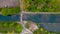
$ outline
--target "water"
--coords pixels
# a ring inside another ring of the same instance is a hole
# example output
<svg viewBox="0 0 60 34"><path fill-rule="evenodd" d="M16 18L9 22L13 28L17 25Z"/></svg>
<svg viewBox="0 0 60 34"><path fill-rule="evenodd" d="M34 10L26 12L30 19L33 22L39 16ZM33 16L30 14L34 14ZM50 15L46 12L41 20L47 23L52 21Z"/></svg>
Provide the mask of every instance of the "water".
<svg viewBox="0 0 60 34"><path fill-rule="evenodd" d="M0 15L0 21L19 21L20 19L19 20L19 15L8 16L4 16Z"/></svg>
<svg viewBox="0 0 60 34"><path fill-rule="evenodd" d="M60 23L60 15L59 14L55 15L50 14L50 15L38 14L33 15L35 14L31 15L33 14L26 14L23 16L23 20L27 20L39 23ZM20 15L16 15L8 16L4 16L0 15L0 21L19 21L20 20L19 16L20 18Z"/></svg>
<svg viewBox="0 0 60 34"><path fill-rule="evenodd" d="M42 28L47 29L45 30L56 32L60 32L60 15L59 14L53 15L55 14L47 14L49 15L45 14L35 14L37 15L33 14L35 15L29 14L27 15L26 13L23 18L23 20L25 20L29 21L27 20L32 21L36 23L41 23L40 26L41 24Z"/></svg>
<svg viewBox="0 0 60 34"><path fill-rule="evenodd" d="M23 19L23 20L32 21L36 23L44 23L40 25L43 27L43 28L48 30L49 31L60 32L60 15L58 14L54 15L52 14L46 15L48 14L32 14L34 15L30 14L24 14ZM0 15L0 21L20 21L20 15L16 15L8 16L4 16ZM53 24L56 23L55 25ZM49 24L50 23L52 24Z"/></svg>
<svg viewBox="0 0 60 34"><path fill-rule="evenodd" d="M58 32L60 32L60 23L41 23L41 25L40 23L41 27L49 31Z"/></svg>
<svg viewBox="0 0 60 34"><path fill-rule="evenodd" d="M60 15L59 14L53 15L55 14L32 14L34 15L30 14L25 14L23 18L23 20L27 20L39 23L60 23Z"/></svg>

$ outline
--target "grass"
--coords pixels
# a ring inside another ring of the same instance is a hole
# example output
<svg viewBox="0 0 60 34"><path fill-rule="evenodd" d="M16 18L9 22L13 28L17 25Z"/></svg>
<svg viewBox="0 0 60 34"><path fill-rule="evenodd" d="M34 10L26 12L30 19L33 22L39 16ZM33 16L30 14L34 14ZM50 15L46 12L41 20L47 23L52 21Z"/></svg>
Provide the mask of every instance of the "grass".
<svg viewBox="0 0 60 34"><path fill-rule="evenodd" d="M37 34L60 34L60 32L55 32L49 31L41 27L40 24L37 23L37 25L39 29L36 30L32 33Z"/></svg>
<svg viewBox="0 0 60 34"><path fill-rule="evenodd" d="M0 8L0 12L1 12L3 16L11 15L18 14L20 13L20 0L18 0L18 4L19 4L18 6L10 7L4 7Z"/></svg>
<svg viewBox="0 0 60 34"><path fill-rule="evenodd" d="M13 7L11 8L2 8L1 11L2 15L5 16L9 15L18 14L20 13L20 7Z"/></svg>
<svg viewBox="0 0 60 34"><path fill-rule="evenodd" d="M19 24L15 22L0 22L0 33L6 33L11 32L9 33L13 32L16 33L20 33L22 31L22 27L21 24Z"/></svg>
<svg viewBox="0 0 60 34"><path fill-rule="evenodd" d="M38 27L39 28L32 33L37 34L60 34L60 32L55 32L49 31L41 27L39 23L36 23ZM29 29L30 21L27 22L25 27Z"/></svg>

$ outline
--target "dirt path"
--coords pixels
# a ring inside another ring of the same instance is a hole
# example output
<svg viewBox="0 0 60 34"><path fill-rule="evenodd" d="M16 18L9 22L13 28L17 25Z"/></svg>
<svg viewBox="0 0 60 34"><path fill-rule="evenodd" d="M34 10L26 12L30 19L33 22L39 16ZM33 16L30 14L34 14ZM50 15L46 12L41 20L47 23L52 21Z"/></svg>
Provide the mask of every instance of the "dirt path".
<svg viewBox="0 0 60 34"><path fill-rule="evenodd" d="M0 8L5 7L9 6L8 7L18 6L18 0L0 0Z"/></svg>

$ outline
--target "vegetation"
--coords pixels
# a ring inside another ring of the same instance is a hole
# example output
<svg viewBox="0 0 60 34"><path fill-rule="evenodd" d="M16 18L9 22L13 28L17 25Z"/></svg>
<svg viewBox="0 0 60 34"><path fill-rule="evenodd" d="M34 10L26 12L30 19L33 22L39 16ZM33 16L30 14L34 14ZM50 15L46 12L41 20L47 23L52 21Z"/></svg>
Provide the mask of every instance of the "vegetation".
<svg viewBox="0 0 60 34"><path fill-rule="evenodd" d="M38 24L37 24L39 29L35 30L34 33L35 34L56 34L54 32L50 32L44 29Z"/></svg>
<svg viewBox="0 0 60 34"><path fill-rule="evenodd" d="M41 27L39 23L36 23L38 27L39 28L32 33L37 34L58 34L56 32L48 31L45 29ZM29 29L30 22L28 20L28 23L26 23L26 28Z"/></svg>
<svg viewBox="0 0 60 34"><path fill-rule="evenodd" d="M9 15L18 14L20 13L20 7L16 7L10 8L5 7L7 8L2 8L0 12L1 12L3 16Z"/></svg>
<svg viewBox="0 0 60 34"><path fill-rule="evenodd" d="M45 29L40 26L40 23L36 23L38 27L39 28L32 33L37 34L60 34L60 32L55 32L49 31ZM29 28L30 22L29 20L27 24L26 22L26 28L30 29Z"/></svg>
<svg viewBox="0 0 60 34"><path fill-rule="evenodd" d="M1 12L3 16L11 15L18 14L20 13L20 0L18 0L18 4L19 4L18 6L10 7L4 7L0 8L0 14Z"/></svg>
<svg viewBox="0 0 60 34"><path fill-rule="evenodd" d="M24 11L35 12L60 12L59 8L60 10L60 0L22 0L22 7Z"/></svg>
<svg viewBox="0 0 60 34"><path fill-rule="evenodd" d="M15 22L0 22L0 33L6 33L11 32L9 33L13 32L16 33L20 33L22 31L22 27L21 24L19 24Z"/></svg>
<svg viewBox="0 0 60 34"><path fill-rule="evenodd" d="M30 22L28 21L25 25L26 28L29 29Z"/></svg>
<svg viewBox="0 0 60 34"><path fill-rule="evenodd" d="M36 30L32 33L37 34L60 34L60 33L56 32L48 31L44 29L39 25L41 24L37 24L37 25L39 29Z"/></svg>

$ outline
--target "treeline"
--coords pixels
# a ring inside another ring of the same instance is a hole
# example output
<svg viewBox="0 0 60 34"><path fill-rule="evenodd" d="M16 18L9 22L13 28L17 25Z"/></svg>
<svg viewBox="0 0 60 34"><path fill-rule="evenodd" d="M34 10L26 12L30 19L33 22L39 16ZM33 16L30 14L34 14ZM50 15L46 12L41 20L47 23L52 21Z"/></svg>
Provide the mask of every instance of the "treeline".
<svg viewBox="0 0 60 34"><path fill-rule="evenodd" d="M60 12L60 0L22 0L22 7L24 11L35 12Z"/></svg>

